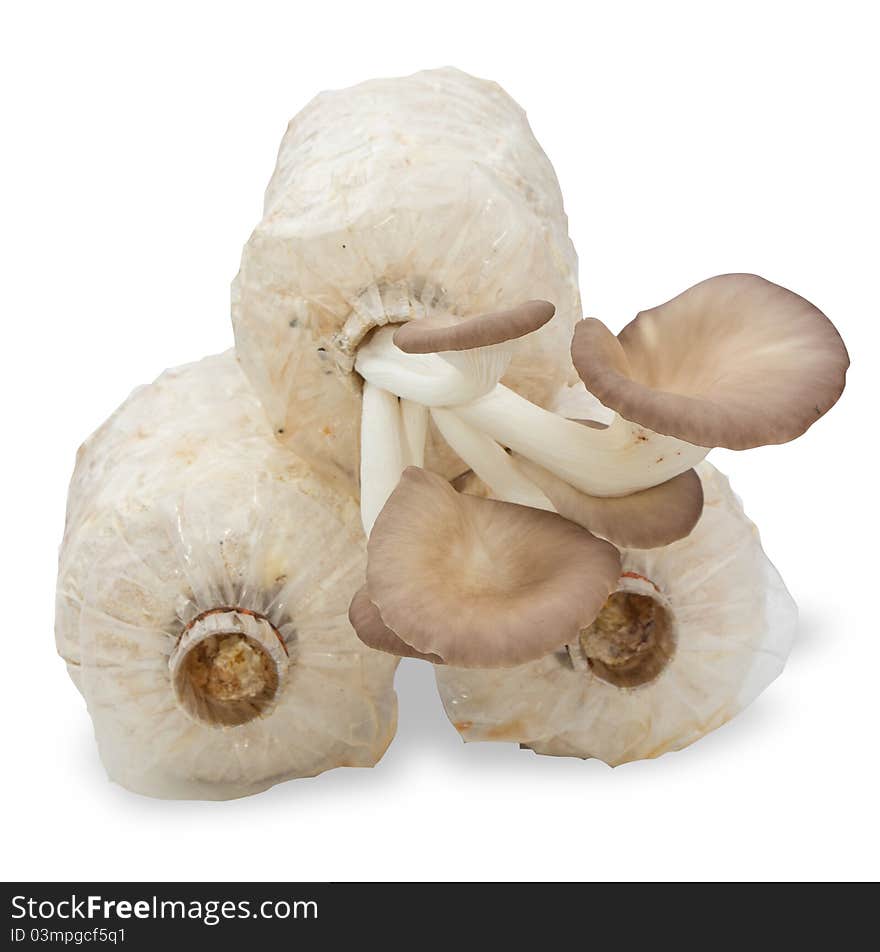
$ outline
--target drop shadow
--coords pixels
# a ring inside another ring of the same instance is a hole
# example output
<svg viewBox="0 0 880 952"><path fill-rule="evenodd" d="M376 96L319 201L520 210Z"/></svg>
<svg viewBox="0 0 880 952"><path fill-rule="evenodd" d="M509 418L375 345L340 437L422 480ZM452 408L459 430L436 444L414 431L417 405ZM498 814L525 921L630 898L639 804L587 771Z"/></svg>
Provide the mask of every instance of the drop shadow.
<svg viewBox="0 0 880 952"><path fill-rule="evenodd" d="M236 800L214 801L156 799L131 792L106 778L92 738L89 758L95 768L83 778L94 783L93 795L104 794L121 809L134 809L159 822L170 813L199 822L211 823L217 811L289 810L291 802L307 807L318 800L323 808L352 809L359 796L374 797L379 793L399 797L407 779L436 768L439 761L450 776L450 783L458 773L471 776L477 771L495 772L499 769L518 772L517 761L522 754L515 744L464 744L446 716L438 693L432 665L411 659L404 659L399 666L395 680L399 708L397 732L383 758L374 768L337 768L314 777L282 782L262 792Z"/></svg>
<svg viewBox="0 0 880 952"><path fill-rule="evenodd" d="M729 771L754 754L754 748L779 742L775 732L785 730L791 714L783 696L771 688L739 715L684 750L611 768L598 760L537 755L512 743L463 742L446 716L436 686L432 665L407 659L400 663L395 682L399 703L398 731L381 761L373 768L338 768L315 777L283 782L259 794L232 801L164 801L136 795L106 780L91 738L91 759L97 769L83 772L85 780L95 780L95 794L105 793L117 808L140 813L148 823L159 823L170 814L209 828L221 810L245 818L251 811L289 813L292 804L306 808L356 810L359 796L367 801L379 795L400 798L408 782L441 770L449 784L504 780L506 784L546 782L549 794L560 792L559 783L576 785L576 795L588 798L592 792L601 794L609 784L626 797L635 783L641 796L653 777L658 782L699 782L706 771ZM802 623L795 648L799 658L822 649L827 628L821 616L808 613Z"/></svg>
<svg viewBox="0 0 880 952"><path fill-rule="evenodd" d="M830 632L834 631L834 625L829 617L819 609L810 606L800 610L796 634L790 658L790 663L799 664L806 659L811 660L822 653L832 645L828 636Z"/></svg>
<svg viewBox="0 0 880 952"><path fill-rule="evenodd" d="M437 688L433 665L411 659L403 659L398 668L395 681L395 688L398 694L399 714L398 730L393 747L407 755L422 755L426 753L444 758L457 752L461 746L459 735L446 716Z"/></svg>
<svg viewBox="0 0 880 952"><path fill-rule="evenodd" d="M405 659L399 667L395 684L400 704L398 732L387 757L394 763L394 769L405 773L412 764L419 770L428 763L436 764L440 761L443 768L450 771L518 772L529 751L522 752L516 743L477 742L465 743L446 715L437 686L433 666L422 662Z"/></svg>

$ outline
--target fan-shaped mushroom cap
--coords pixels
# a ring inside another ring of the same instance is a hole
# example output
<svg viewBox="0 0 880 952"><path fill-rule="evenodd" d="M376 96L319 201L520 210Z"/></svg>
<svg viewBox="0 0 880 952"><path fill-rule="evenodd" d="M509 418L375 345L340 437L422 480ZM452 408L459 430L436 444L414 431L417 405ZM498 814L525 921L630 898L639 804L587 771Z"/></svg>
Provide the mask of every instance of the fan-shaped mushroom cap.
<svg viewBox="0 0 880 952"><path fill-rule="evenodd" d="M409 467L374 525L368 548L367 590L387 626L420 652L437 654L448 663L464 667L506 667L537 658L568 642L594 618L618 582L620 563L617 549L556 514L517 505L458 494L443 478L418 468Z"/></svg>
<svg viewBox="0 0 880 952"><path fill-rule="evenodd" d="M354 595L349 608L349 619L359 639L368 647L401 657L409 657L440 664L445 663L439 655L420 652L402 640L385 624L377 607L370 599L365 585Z"/></svg>
<svg viewBox="0 0 880 952"><path fill-rule="evenodd" d="M802 434L837 401L844 387L849 358L838 332L822 312L797 294L752 274L727 274L704 280L661 306L642 312L615 337L600 321L591 318L577 324L572 344L572 361L588 389L599 401L630 421L699 446L744 449L767 444L784 443Z"/></svg>
<svg viewBox="0 0 880 952"><path fill-rule="evenodd" d="M698 522L703 506L702 483L693 468L659 485L621 497L596 497L581 492L550 472L519 456L517 462L522 471L543 491L559 514L619 546L630 548L653 548L669 544L687 536Z"/></svg>
<svg viewBox="0 0 880 952"><path fill-rule="evenodd" d="M436 316L408 322L397 329L393 338L395 345L405 352L423 354L466 350L499 344L522 337L539 329L555 315L555 306L547 301L533 300L516 307L460 320L451 316L445 317Z"/></svg>

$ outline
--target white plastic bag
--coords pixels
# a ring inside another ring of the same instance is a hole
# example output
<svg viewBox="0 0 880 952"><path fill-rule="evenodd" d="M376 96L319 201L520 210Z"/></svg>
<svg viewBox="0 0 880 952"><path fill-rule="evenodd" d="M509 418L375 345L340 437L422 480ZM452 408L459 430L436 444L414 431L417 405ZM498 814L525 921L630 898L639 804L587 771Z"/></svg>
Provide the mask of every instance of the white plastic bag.
<svg viewBox="0 0 880 952"><path fill-rule="evenodd" d="M247 243L233 291L233 314L238 355L279 436L307 460L356 478L360 391L351 372L357 346L373 327L439 312L469 316L534 299L547 299L557 307L556 317L519 347L504 381L532 400L545 405L559 385L574 378L568 350L574 323L580 316L576 257L568 235L561 194L553 169L531 132L522 109L498 86L447 68L398 79L374 80L348 89L319 95L290 122L266 196L264 217ZM466 470L443 444L429 448L428 465L452 477Z"/></svg>
<svg viewBox="0 0 880 952"><path fill-rule="evenodd" d="M336 766L371 766L382 756L396 729L396 699L392 684L397 659L365 648L347 623L348 602L363 579L365 553L356 500L327 484L277 441L231 352L166 372L150 386L140 388L81 448L71 487L59 575L56 631L58 648L89 706L103 763L114 780L137 792L160 797L227 798L253 793L285 779L313 775Z"/></svg>

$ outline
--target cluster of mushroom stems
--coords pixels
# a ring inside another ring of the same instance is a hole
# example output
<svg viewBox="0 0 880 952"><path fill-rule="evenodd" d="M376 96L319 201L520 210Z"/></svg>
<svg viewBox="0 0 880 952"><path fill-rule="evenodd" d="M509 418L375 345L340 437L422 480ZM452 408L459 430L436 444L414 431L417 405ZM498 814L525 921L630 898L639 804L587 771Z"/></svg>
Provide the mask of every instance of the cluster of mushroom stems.
<svg viewBox="0 0 880 952"><path fill-rule="evenodd" d="M569 418L536 405L500 383L519 339L538 330L554 316L553 304L538 300L472 318L436 315L376 329L359 347L354 368L363 379L361 434L361 514L369 543L366 584L352 600L350 619L362 641L383 651L464 667L498 668L521 664L578 641L604 609L621 615L622 600L609 599L619 588L621 569L618 548L654 548L688 536L704 507L701 483L694 468L715 445L739 449L795 439L835 403L843 389L849 357L833 325L814 305L790 291L752 274L729 274L707 279L660 306L640 313L617 337L595 318L577 323L571 346L572 362L587 391L607 410L607 422ZM464 494L423 467L429 416L448 445L492 492L493 499Z"/></svg>

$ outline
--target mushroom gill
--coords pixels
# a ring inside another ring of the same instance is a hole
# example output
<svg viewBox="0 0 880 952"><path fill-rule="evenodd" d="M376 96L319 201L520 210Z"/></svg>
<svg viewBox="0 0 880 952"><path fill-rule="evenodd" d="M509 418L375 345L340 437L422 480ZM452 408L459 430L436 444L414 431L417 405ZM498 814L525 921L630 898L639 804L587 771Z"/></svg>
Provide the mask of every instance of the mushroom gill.
<svg viewBox="0 0 880 952"><path fill-rule="evenodd" d="M662 305L640 313L616 337L598 319L579 321L572 342L572 360L587 389L603 404L630 421L698 446L740 449L787 442L799 436L836 403L844 388L849 356L836 328L817 307L793 292L752 274L725 274L705 280Z"/></svg>

